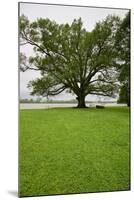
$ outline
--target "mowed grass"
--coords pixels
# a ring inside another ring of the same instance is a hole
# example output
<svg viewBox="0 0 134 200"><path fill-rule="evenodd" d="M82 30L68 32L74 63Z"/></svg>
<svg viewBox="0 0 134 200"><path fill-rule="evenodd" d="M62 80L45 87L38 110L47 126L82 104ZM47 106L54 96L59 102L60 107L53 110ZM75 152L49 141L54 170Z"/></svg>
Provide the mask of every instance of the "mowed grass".
<svg viewBox="0 0 134 200"><path fill-rule="evenodd" d="M111 107L103 109L90 108L88 109L62 108L35 110L20 110L20 175L19 179L20 183L20 196L28 196L47 195L58 194L77 193L94 192L107 191L130 190L130 142L129 117L129 109L126 107Z"/></svg>

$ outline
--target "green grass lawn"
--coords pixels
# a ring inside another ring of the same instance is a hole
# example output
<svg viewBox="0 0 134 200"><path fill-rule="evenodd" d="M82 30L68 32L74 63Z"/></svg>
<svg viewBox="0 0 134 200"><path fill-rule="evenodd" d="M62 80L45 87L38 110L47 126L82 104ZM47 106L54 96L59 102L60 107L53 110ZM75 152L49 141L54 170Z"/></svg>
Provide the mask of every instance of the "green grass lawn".
<svg viewBox="0 0 134 200"><path fill-rule="evenodd" d="M20 183L20 196L32 196L58 194L75 193L94 192L107 191L130 190L130 141L129 118L129 109L126 107L111 107L103 109L90 108L88 109L62 108L47 109L35 110L20 110L20 177L19 179Z"/></svg>

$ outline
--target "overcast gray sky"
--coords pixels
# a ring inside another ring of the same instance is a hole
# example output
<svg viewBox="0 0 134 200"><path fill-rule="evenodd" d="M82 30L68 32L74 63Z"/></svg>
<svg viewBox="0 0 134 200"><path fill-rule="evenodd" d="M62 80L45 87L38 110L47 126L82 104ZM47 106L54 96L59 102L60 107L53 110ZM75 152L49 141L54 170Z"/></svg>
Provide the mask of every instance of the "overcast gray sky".
<svg viewBox="0 0 134 200"><path fill-rule="evenodd" d="M34 21L38 18L48 18L55 21L60 24L63 23L70 23L75 19L79 19L77 18L81 17L83 22L83 26L89 31L91 31L94 27L96 23L97 22L102 20L106 18L108 14L118 16L122 18L125 16L128 11L129 10L121 9L103 8L83 7L68 6L52 5L38 4L24 3L20 3L20 15L23 14L28 17L30 21ZM25 73L21 72L20 75L20 97L23 98L33 98L33 96L30 96L30 92L28 88L27 87L28 82L40 76L39 72L31 71L26 71ZM54 97L53 99L58 99L67 100L75 98L76 97L64 92ZM27 45L20 48L21 52L24 52L27 56L32 55L32 48ZM96 100L96 97L92 95L88 95L86 99L89 100Z"/></svg>

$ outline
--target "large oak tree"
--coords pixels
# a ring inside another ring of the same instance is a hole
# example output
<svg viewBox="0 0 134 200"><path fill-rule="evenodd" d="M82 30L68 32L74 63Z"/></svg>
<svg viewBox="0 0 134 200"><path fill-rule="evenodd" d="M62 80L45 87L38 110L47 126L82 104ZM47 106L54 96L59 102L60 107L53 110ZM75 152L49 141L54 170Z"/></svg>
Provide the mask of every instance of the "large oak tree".
<svg viewBox="0 0 134 200"><path fill-rule="evenodd" d="M115 41L117 29L120 24L120 18L113 16L109 16L104 20L97 23L94 29L90 32L83 28L83 24L81 18L73 21L71 24L58 24L54 21L40 18L33 22L31 22L23 14L20 18L20 45L24 45L28 44L32 46L34 51L33 56L27 58L22 52L20 55L21 70L39 70L41 74L41 78L29 82L29 85L32 89L31 95L39 95L46 96L57 95L65 90L74 94L77 96L78 104L78 108L86 107L85 102L85 98L88 94L105 96L114 97L118 90L117 78L118 74L116 70L117 55L115 47Z"/></svg>

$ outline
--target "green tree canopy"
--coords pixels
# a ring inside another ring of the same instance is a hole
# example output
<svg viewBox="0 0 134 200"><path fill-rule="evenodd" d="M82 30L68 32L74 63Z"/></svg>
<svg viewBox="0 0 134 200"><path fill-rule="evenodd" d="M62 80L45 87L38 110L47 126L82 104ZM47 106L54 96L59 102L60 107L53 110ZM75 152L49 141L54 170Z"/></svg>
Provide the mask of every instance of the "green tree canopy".
<svg viewBox="0 0 134 200"><path fill-rule="evenodd" d="M123 20L121 24L118 29L116 36L116 41L115 45L117 50L118 58L120 60L120 64L117 67L118 72L119 70L119 80L121 84L120 92L119 97L119 102L127 103L129 107L130 103L130 12L128 12L128 13L124 19Z"/></svg>
<svg viewBox="0 0 134 200"><path fill-rule="evenodd" d="M70 24L58 24L54 21L40 18L33 22L31 22L23 14L20 18L20 45L30 44L33 47L34 55L28 58L23 54L20 55L21 66L21 70L39 70L41 74L41 78L29 82L29 85L32 89L31 95L35 95L49 96L58 94L65 90L74 94L77 96L78 103L78 107L85 107L85 97L89 94L105 96L114 97L118 90L118 86L117 82L118 74L116 70L117 53L115 47L116 33L121 22L119 18L114 16L109 16L101 22L96 23L95 28L90 32L83 28L82 18L76 19Z"/></svg>

